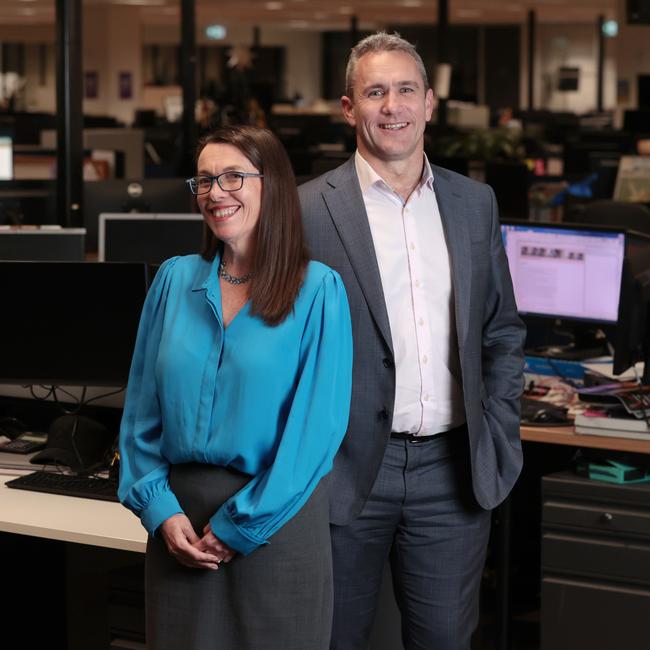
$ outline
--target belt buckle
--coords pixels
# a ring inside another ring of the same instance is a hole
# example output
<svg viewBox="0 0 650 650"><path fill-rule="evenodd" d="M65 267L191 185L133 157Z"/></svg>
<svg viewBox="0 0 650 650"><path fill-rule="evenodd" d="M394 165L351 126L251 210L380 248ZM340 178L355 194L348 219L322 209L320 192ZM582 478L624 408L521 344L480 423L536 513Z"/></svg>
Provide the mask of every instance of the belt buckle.
<svg viewBox="0 0 650 650"><path fill-rule="evenodd" d="M417 436L411 433L408 441L410 442L408 443L415 444L421 444L421 443L423 439L421 436Z"/></svg>

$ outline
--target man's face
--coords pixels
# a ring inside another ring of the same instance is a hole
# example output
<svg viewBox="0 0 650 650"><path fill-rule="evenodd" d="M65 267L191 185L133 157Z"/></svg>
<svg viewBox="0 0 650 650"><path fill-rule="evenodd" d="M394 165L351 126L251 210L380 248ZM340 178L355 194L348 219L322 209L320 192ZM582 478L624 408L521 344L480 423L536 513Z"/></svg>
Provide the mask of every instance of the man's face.
<svg viewBox="0 0 650 650"><path fill-rule="evenodd" d="M368 53L359 59L353 81L353 97L344 96L341 101L344 115L348 123L356 129L357 143L360 152L368 162L392 162L412 159L421 165L423 146L423 135L426 123L431 117L435 102L432 89L426 90L415 61L409 54L399 51Z"/></svg>

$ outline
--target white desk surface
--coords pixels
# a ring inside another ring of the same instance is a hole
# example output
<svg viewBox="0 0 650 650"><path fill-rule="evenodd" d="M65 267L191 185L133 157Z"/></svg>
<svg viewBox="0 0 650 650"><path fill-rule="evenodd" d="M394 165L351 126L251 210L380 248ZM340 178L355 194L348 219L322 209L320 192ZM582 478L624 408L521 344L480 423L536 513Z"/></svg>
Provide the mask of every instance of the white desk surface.
<svg viewBox="0 0 650 650"><path fill-rule="evenodd" d="M12 476L0 475L0 531L96 546L145 553L147 533L137 518L119 503L35 492L8 488L5 484Z"/></svg>

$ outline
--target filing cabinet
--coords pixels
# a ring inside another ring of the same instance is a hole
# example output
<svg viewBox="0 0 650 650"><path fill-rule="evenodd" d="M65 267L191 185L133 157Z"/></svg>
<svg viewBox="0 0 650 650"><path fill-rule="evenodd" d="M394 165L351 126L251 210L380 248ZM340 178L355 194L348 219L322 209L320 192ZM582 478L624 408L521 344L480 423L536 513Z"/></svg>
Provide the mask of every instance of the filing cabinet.
<svg viewBox="0 0 650 650"><path fill-rule="evenodd" d="M634 484L620 485L586 479L567 472L545 476L542 480L542 543L541 650L574 650L578 647L593 650L647 650L650 646L650 484Z"/></svg>

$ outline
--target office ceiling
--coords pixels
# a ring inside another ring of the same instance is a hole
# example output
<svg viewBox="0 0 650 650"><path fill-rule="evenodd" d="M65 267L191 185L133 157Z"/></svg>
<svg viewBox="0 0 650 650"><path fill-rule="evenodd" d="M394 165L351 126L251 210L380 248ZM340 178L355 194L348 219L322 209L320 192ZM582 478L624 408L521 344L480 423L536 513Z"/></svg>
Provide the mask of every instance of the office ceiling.
<svg viewBox="0 0 650 650"><path fill-rule="evenodd" d="M200 23L217 22L227 25L269 25L300 30L348 29L352 14L358 17L360 29L376 29L387 25L436 23L437 0L197 0L197 18ZM495 23L524 23L529 9L536 9L538 21L546 23L595 23L598 15L604 15L607 19L616 18L617 0L501 0L449 0L449 16L452 23L478 24ZM0 24L52 24L54 20L54 0L0 0ZM179 0L83 0L84 6L109 4L140 6L143 22L157 24L172 24L179 19Z"/></svg>

